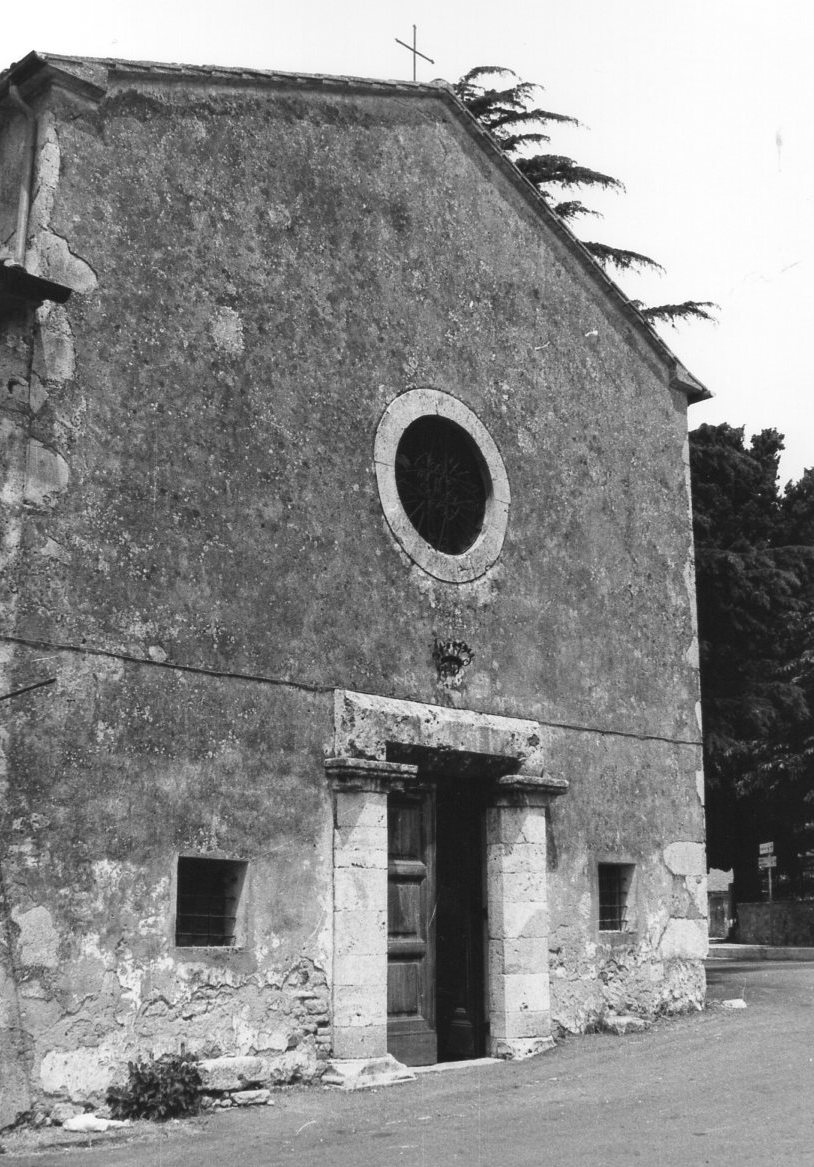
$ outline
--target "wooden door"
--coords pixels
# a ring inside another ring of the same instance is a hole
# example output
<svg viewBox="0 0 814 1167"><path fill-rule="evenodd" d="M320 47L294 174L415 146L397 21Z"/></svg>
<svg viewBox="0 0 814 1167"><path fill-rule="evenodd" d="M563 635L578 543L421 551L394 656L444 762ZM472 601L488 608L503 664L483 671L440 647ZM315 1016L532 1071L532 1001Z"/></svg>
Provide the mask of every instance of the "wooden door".
<svg viewBox="0 0 814 1167"><path fill-rule="evenodd" d="M437 1039L435 1023L435 802L433 791L423 790L408 794L393 793L388 798L388 1051L406 1065L434 1064L437 1060Z"/></svg>

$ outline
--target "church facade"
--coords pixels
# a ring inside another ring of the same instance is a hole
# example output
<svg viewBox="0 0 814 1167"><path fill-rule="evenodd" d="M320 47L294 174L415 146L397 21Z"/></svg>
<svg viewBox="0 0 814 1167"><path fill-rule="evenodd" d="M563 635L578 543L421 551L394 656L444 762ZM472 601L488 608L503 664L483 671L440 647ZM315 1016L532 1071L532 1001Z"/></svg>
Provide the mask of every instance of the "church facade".
<svg viewBox="0 0 814 1167"><path fill-rule="evenodd" d="M96 1098L132 1058L172 1050L260 1059L265 1082L401 1074L404 1066L477 1056L524 1057L618 1013L663 1013L701 1005L707 932L697 650L688 474L686 405L705 393L446 87L31 55L0 75L0 369L3 384L2 837L0 897L0 1124L44 1098Z"/></svg>

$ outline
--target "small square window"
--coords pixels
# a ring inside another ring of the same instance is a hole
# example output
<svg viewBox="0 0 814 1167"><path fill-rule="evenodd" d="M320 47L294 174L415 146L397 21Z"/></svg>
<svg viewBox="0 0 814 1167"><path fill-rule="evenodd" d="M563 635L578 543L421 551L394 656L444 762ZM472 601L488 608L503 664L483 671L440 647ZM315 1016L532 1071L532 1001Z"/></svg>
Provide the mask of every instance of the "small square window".
<svg viewBox="0 0 814 1167"><path fill-rule="evenodd" d="M176 925L175 944L180 947L207 946L230 947L237 943L239 905L247 867L247 862L219 859L180 857L178 861Z"/></svg>
<svg viewBox="0 0 814 1167"><path fill-rule="evenodd" d="M634 866L629 864L599 863L598 868L598 906L599 930L611 932L629 932L629 896Z"/></svg>

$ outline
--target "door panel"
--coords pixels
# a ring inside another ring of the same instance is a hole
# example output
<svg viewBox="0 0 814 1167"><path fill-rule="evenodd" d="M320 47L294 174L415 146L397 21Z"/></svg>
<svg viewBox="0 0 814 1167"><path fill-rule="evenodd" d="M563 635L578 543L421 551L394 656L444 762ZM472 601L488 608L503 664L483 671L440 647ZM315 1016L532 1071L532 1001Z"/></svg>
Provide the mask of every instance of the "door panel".
<svg viewBox="0 0 814 1167"><path fill-rule="evenodd" d="M395 860L388 884L388 933L392 936L414 937L422 934L421 912L424 888L425 869L424 864L416 865L416 871L405 871L407 865Z"/></svg>
<svg viewBox="0 0 814 1167"><path fill-rule="evenodd" d="M434 1064L437 1059L437 1040L435 1026L435 802L431 789L408 794L393 794L388 797L388 1050L400 1061L409 1065Z"/></svg>
<svg viewBox="0 0 814 1167"><path fill-rule="evenodd" d="M419 987L420 966L418 962L399 961L390 963L388 971L388 1013L392 1015L399 1014L408 1014L415 1011L415 1003L418 999Z"/></svg>

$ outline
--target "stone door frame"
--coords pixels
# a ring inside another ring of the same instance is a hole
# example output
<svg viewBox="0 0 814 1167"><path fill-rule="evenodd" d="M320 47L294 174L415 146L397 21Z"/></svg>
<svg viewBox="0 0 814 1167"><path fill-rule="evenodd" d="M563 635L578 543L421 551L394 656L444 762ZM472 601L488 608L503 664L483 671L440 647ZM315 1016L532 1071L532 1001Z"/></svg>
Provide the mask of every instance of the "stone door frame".
<svg viewBox="0 0 814 1167"><path fill-rule="evenodd" d="M552 797L565 793L567 781L544 774L543 759L549 732L537 722L356 693L347 689L335 691L333 752L324 764L333 792L333 945L332 1012L334 1069L344 1064L382 1066L387 1061L387 792L404 788L417 780L418 766L386 760L388 745L419 746L436 751L480 755L510 771L492 780L492 792L486 812L486 872L489 931L487 969L491 1055L506 1058L527 1057L550 1047L546 849L546 809Z"/></svg>

